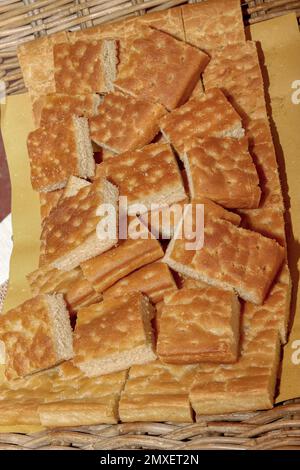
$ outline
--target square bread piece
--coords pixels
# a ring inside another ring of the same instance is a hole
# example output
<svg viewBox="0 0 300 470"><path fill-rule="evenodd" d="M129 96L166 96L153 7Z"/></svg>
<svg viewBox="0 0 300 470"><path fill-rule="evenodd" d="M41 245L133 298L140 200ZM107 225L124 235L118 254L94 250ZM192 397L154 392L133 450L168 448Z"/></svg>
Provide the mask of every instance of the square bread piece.
<svg viewBox="0 0 300 470"><path fill-rule="evenodd" d="M240 309L240 304L234 291L226 291L208 285L191 289L185 288L165 295L159 326L159 331L157 343L157 354L162 362L177 364L190 364L202 362L231 363L236 362L238 356Z"/></svg>
<svg viewBox="0 0 300 470"><path fill-rule="evenodd" d="M42 96L33 101L33 111L35 122L37 127L42 127L54 122L59 122L64 119L69 115L73 115L90 118L96 114L101 100L98 94L75 95L57 94L53 93L48 95Z"/></svg>
<svg viewBox="0 0 300 470"><path fill-rule="evenodd" d="M139 150L127 152L116 157L101 163L97 168L96 174L107 178L119 188L120 196L127 196L128 208L129 213L133 205L142 204L146 208L140 208L139 214L145 212L151 208L151 204L167 205L184 200L186 195L180 171L175 157L169 144L150 144Z"/></svg>
<svg viewBox="0 0 300 470"><path fill-rule="evenodd" d="M55 122L50 124L45 127L41 127L31 132L28 137L27 144L31 168L31 181L33 189L42 192L52 191L63 188L66 184L69 177L73 175L85 178L90 178L94 176L95 170L95 164L93 156L93 151L90 139L88 123L87 118L79 117L73 115L60 122Z"/></svg>
<svg viewBox="0 0 300 470"><path fill-rule="evenodd" d="M173 109L186 101L189 97L207 64L210 61L208 55L198 49L176 39L169 35L155 29L149 28L145 28L143 35L128 39L122 49L121 62L119 66L117 79L114 84L116 88L132 95L146 98L152 101L158 102L163 105L169 110Z"/></svg>
<svg viewBox="0 0 300 470"><path fill-rule="evenodd" d="M76 312L80 308L102 300L102 296L96 292L87 280L83 277L83 273L79 267L69 271L62 271L48 266L44 266L27 275L27 278L30 285L31 291L34 296L47 293L62 293L69 309L70 313Z"/></svg>
<svg viewBox="0 0 300 470"><path fill-rule="evenodd" d="M241 118L228 101L220 89L216 88L212 88L202 95L191 99L184 105L162 118L160 125L161 131L169 143L172 143L180 157L192 139L196 137L226 137L241 138L245 135L242 127Z"/></svg>
<svg viewBox="0 0 300 470"><path fill-rule="evenodd" d="M114 92L105 96L103 101L100 105L96 116L90 119L90 123L91 137L94 142L105 149L118 154L123 152L140 148L151 142L159 131L159 120L166 112L165 108L157 103L152 103L146 100L134 97L118 92Z"/></svg>
<svg viewBox="0 0 300 470"><path fill-rule="evenodd" d="M191 408L188 397L189 391L195 376L196 371L198 366L192 365L177 365L163 364L158 360L146 365L136 365L130 368L129 375L122 393L119 405L119 411L121 422L134 422L138 421L149 422L178 422L187 423L193 421Z"/></svg>
<svg viewBox="0 0 300 470"><path fill-rule="evenodd" d="M150 232L144 227L146 238L119 240L118 245L103 253L81 264L82 271L85 277L97 292L101 293L112 286L127 275L138 269L163 257L164 252L158 240L150 236Z"/></svg>
<svg viewBox="0 0 300 470"><path fill-rule="evenodd" d="M104 299L117 297L125 294L129 292L139 291L148 296L151 302L155 304L163 300L164 296L169 292L177 289L176 283L168 266L160 262L156 262L147 265L137 270L125 277L121 279L103 293Z"/></svg>
<svg viewBox="0 0 300 470"><path fill-rule="evenodd" d="M241 43L245 41L245 33L240 0L209 0L196 5L183 5L182 11L186 40L189 43L211 54L213 53L215 49L223 46L229 44Z"/></svg>
<svg viewBox="0 0 300 470"><path fill-rule="evenodd" d="M132 293L124 296L102 302L80 310L78 314L74 337L74 357L73 362L89 377L107 374L127 369L134 364L146 364L156 358L153 346L154 339L151 325L151 321L154 315L154 310L150 303L148 298L139 293Z"/></svg>
<svg viewBox="0 0 300 470"><path fill-rule="evenodd" d="M248 41L241 44L232 44L214 51L210 62L203 76L203 80L205 89L213 87L220 87L234 107L244 119L251 118L256 119L267 118L267 113L265 101L264 84L257 51L256 42Z"/></svg>
<svg viewBox="0 0 300 470"><path fill-rule="evenodd" d="M278 318L282 317L286 308L285 301L285 287L277 282L272 288L262 307L246 302L242 313L241 338L241 352L237 363L224 365L200 364L190 395L191 405L198 415L219 414L268 409L273 407L276 382L280 358L280 342L278 330Z"/></svg>
<svg viewBox="0 0 300 470"><path fill-rule="evenodd" d="M104 424L118 423L118 404L121 391L124 386L127 373L125 371L98 377L88 378L79 369L72 365L71 361L67 361L59 366L43 372L12 381L5 381L0 384L0 402L1 424L8 426L35 425L52 428L54 427Z"/></svg>
<svg viewBox="0 0 300 470"><path fill-rule="evenodd" d="M189 184L191 197L194 199L206 197L227 208L257 208L259 204L261 193L259 186L259 180L256 169L251 156L248 150L248 140L245 138L239 140L227 137L219 138L212 137L201 140L196 139L190 143L190 148L183 155L183 159Z"/></svg>
<svg viewBox="0 0 300 470"><path fill-rule="evenodd" d="M55 80L56 92L72 95L95 93L107 93L113 89L113 81L115 80L117 71L117 45L115 39L107 39L98 41L94 40L89 42L80 40L73 43L62 43L54 46L53 50L54 60Z"/></svg>
<svg viewBox="0 0 300 470"><path fill-rule="evenodd" d="M178 272L222 289L234 289L242 299L258 304L262 304L268 292L275 277L284 261L285 251L275 240L267 238L255 232L238 227L225 220L215 219L208 214L205 218L204 227L204 246L197 250L186 250L186 240L173 238L167 249L164 260L171 268Z"/></svg>
<svg viewBox="0 0 300 470"><path fill-rule="evenodd" d="M99 237L97 233L98 224L105 219L106 215L99 215L99 209L104 204L110 204L115 213L115 225L117 230L118 198L118 189L112 184L105 179L99 178L94 183L80 189L76 195L66 198L51 213L42 231L41 242L43 253L42 260L42 264L49 264L55 268L68 271L80 265L80 263L108 250L117 243L117 233L107 233L105 237Z"/></svg>
<svg viewBox="0 0 300 470"><path fill-rule="evenodd" d="M52 367L61 362L73 358L73 344L72 331L70 323L69 316L62 294L45 295L40 295L25 302L19 306L0 316L0 343L4 344L4 361L0 361L5 364L5 372L7 379L14 379Z"/></svg>

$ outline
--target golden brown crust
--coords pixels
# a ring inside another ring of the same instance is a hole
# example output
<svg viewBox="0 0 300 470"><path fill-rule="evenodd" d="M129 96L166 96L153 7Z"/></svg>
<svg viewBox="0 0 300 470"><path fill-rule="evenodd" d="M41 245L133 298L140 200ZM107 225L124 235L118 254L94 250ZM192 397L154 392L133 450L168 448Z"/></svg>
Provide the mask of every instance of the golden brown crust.
<svg viewBox="0 0 300 470"><path fill-rule="evenodd" d="M208 199L206 197L193 199L191 201L192 205L199 204L203 204L204 208L204 216L206 221L208 216L208 220L211 218L217 219L221 219L226 220L237 226L240 225L241 219L240 215L236 213L229 211L225 209L221 206Z"/></svg>
<svg viewBox="0 0 300 470"><path fill-rule="evenodd" d="M192 417L191 410L188 398L188 393L194 378L197 366L191 365L186 366L178 365L162 364L159 360L149 364L131 367L124 391L122 393L119 407L120 419L125 422L144 421L163 421L186 422L192 422Z"/></svg>
<svg viewBox="0 0 300 470"><path fill-rule="evenodd" d="M148 296L151 301L155 304L163 300L165 294L169 292L177 289L175 281L169 269L165 264L158 262L147 265L121 279L103 293L104 299L120 296L133 291L139 291Z"/></svg>
<svg viewBox="0 0 300 470"><path fill-rule="evenodd" d="M221 87L228 99L243 118L261 119L265 119L267 115L264 92L264 85L255 42L248 41L242 44L233 44L214 51L212 59L203 76L204 84L205 88L216 87Z"/></svg>
<svg viewBox="0 0 300 470"><path fill-rule="evenodd" d="M140 293L131 293L115 299L109 299L97 304L81 309L78 314L74 337L74 348L75 354L73 363L81 369L85 371L88 376L96 376L125 369L134 364L143 364L151 361L156 357L152 347L152 333L148 330L152 316L150 304L146 302L146 298ZM143 312L145 307L148 312ZM148 354L145 353L148 347Z"/></svg>
<svg viewBox="0 0 300 470"><path fill-rule="evenodd" d="M59 93L65 93L70 95L96 93L103 93L107 91L107 86L105 78L105 74L104 65L102 61L103 49L104 41L98 41L94 40L88 42L80 40L73 43L64 43L55 45L53 49L56 91Z"/></svg>
<svg viewBox="0 0 300 470"><path fill-rule="evenodd" d="M232 291L226 291L206 285L207 286L190 288L185 287L173 293L165 295L163 308L159 323L159 331L157 345L157 354L163 362L178 364L188 364L202 362L216 362L229 363L236 362L238 351L240 306L236 294Z"/></svg>
<svg viewBox="0 0 300 470"><path fill-rule="evenodd" d="M243 134L241 123L241 118L227 100L221 90L216 88L213 88L206 91L206 93L191 99L184 105L162 118L161 123L161 129L168 141L172 143L180 155L184 152L185 148L194 137L205 137L212 136L217 137L234 136L236 129L240 138Z"/></svg>
<svg viewBox="0 0 300 470"><path fill-rule="evenodd" d="M206 197L228 208L258 208L261 192L259 186L259 181L255 166L248 151L248 142L246 138L238 140L231 138L216 138L212 137L201 140L197 140L189 144L191 148L187 150L183 158L185 164L190 186L190 191L193 198Z"/></svg>
<svg viewBox="0 0 300 470"><path fill-rule="evenodd" d="M1 421L7 425L30 424L49 426L60 426L89 425L103 423L116 423L118 419L117 407L120 394L126 380L126 372L111 374L90 379L83 374L68 361L56 368L20 379L2 383L0 389L0 397Z"/></svg>
<svg viewBox="0 0 300 470"><path fill-rule="evenodd" d="M57 191L45 192L39 193L40 200L40 204L41 222L43 223L47 217L48 217L52 210L56 207L58 203L61 198L63 191L61 190L55 190Z"/></svg>
<svg viewBox="0 0 300 470"><path fill-rule="evenodd" d="M240 0L212 0L195 5L183 5L182 10L186 41L208 52L211 53L217 48L229 44L242 43L245 39L244 27L241 9L241 4Z"/></svg>
<svg viewBox="0 0 300 470"><path fill-rule="evenodd" d="M241 298L260 305L266 296L273 281L284 260L284 249L275 241L262 236L257 233L237 227L227 221L208 217L205 221L204 232L204 246L198 250L186 250L186 240L173 240L167 250L164 260L170 267L192 277L222 288L234 288Z"/></svg>
<svg viewBox="0 0 300 470"><path fill-rule="evenodd" d="M31 168L31 181L33 189L40 191L49 191L63 188L71 175L87 177L93 175L83 174L79 162L82 157L80 154L77 142L78 138L74 116L70 116L62 122L54 122L45 127L41 127L31 132L28 137L27 144Z"/></svg>
<svg viewBox="0 0 300 470"><path fill-rule="evenodd" d="M118 246L114 247L108 251L81 264L84 276L99 294L110 287L122 278L139 268L147 264L162 258L163 252L159 242L155 239L150 237L150 233L145 229L148 236L147 240L142 238L135 240L132 239L120 240Z"/></svg>
<svg viewBox="0 0 300 470"><path fill-rule="evenodd" d="M141 203L145 205L146 209L150 209L151 203L166 204L170 204L184 200L186 196L180 172L174 155L169 144L150 144L139 150L127 152L101 163L97 168L96 175L106 177L119 188L120 195L128 197L128 209L132 205Z"/></svg>
<svg viewBox="0 0 300 470"><path fill-rule="evenodd" d="M52 326L49 311L48 297L44 295L40 295L27 301L18 307L1 316L0 321L0 340L4 342L5 346L6 368L6 378L13 379L23 376L54 366L59 360L55 346L55 339L53 335Z"/></svg>
<svg viewBox="0 0 300 470"><path fill-rule="evenodd" d="M115 87L135 96L141 96L164 105L168 109L173 109L187 100L209 60L208 56L199 50L177 40L169 35L155 29L145 28L144 35L128 39L122 49L121 61L118 76L115 82Z"/></svg>
<svg viewBox="0 0 300 470"><path fill-rule="evenodd" d="M101 177L92 184L84 187L74 196L64 199L48 218L47 223L42 232L41 238L43 243L43 264L50 264L54 267L61 269L62 260L67 260L71 257L75 250L93 237L95 240L95 245L92 253L86 253L86 260L112 247L117 241L110 238L105 246L102 244L96 244L97 240L96 233L97 226L103 217L97 214L98 207L105 202L110 202L116 205L117 195L117 189ZM85 260L80 257L77 263L77 258L67 270L72 269ZM108 198L106 192L110 193Z"/></svg>
<svg viewBox="0 0 300 470"><path fill-rule="evenodd" d="M90 119L91 139L99 145L116 153L121 153L130 150L134 150L143 146L151 142L159 131L159 120L166 112L163 106L141 99L137 99L131 96L123 94L119 92L116 92L106 95L98 110L97 116Z"/></svg>
<svg viewBox="0 0 300 470"><path fill-rule="evenodd" d="M191 403L197 414L209 414L228 413L246 410L255 410L271 408L273 403L280 353L278 327L277 319L285 309L285 288L277 282L272 289L268 297L262 306L256 306L249 303L245 304L242 320L241 354L237 363L230 365L209 365L201 364L190 394Z"/></svg>
<svg viewBox="0 0 300 470"><path fill-rule="evenodd" d="M53 122L60 122L69 115L83 116L89 118L95 115L97 110L97 106L100 100L97 95L93 94L79 95L69 95L56 93L43 96L34 102L33 107L37 127L41 126L42 127L48 125Z"/></svg>

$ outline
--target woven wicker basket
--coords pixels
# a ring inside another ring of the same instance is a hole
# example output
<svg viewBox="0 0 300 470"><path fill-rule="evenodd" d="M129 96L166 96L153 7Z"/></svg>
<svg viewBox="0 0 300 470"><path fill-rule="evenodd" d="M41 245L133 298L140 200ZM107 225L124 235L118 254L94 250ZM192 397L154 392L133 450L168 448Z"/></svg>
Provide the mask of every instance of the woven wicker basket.
<svg viewBox="0 0 300 470"><path fill-rule="evenodd" d="M262 450L279 449L300 450L300 398L283 404L268 411L212 416L202 416L198 423L185 425L170 423L133 423L112 425L86 426L69 429L49 430L34 435L16 434L0 434L0 450L35 449L59 450L94 449L100 450L125 449L161 449L184 450L199 449ZM22 0L2 0L0 7L0 80L4 80L9 94L19 93L25 91L24 85L16 54L17 44L59 31L83 29L99 24L127 17L169 8L186 3L200 3L196 0L188 1L178 0ZM264 0L243 2L245 24L258 22L293 11L300 17L300 1ZM0 312L7 285L0 287Z"/></svg>

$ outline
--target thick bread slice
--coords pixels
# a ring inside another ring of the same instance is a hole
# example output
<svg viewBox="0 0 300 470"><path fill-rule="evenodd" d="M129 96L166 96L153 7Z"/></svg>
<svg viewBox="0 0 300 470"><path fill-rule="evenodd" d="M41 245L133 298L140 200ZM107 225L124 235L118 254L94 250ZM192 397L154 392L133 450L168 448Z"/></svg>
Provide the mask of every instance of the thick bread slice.
<svg viewBox="0 0 300 470"><path fill-rule="evenodd" d="M164 296L171 291L177 290L176 283L168 266L160 262L156 262L147 265L137 270L125 277L121 279L103 293L104 299L117 297L125 294L129 292L138 291L148 296L151 302L155 304L163 300Z"/></svg>
<svg viewBox="0 0 300 470"><path fill-rule="evenodd" d="M162 422L166 421L181 422L185 423L192 422L192 413L188 397L189 390L194 379L196 370L198 366L192 365L177 365L163 364L158 360L149 364L130 367L129 376L121 396L119 407L120 419L125 422L146 421L155 421Z"/></svg>
<svg viewBox="0 0 300 470"><path fill-rule="evenodd" d="M244 136L244 130L241 123L241 118L228 101L220 89L216 88L210 88L206 93L190 99L187 103L172 112L161 119L160 125L161 131L169 143L173 143L172 144L180 156L184 153L186 147L190 145L190 141L196 137L227 137L240 138Z"/></svg>
<svg viewBox="0 0 300 470"><path fill-rule="evenodd" d="M151 320L154 314L154 310L147 298L139 293L132 293L121 297L103 302L80 310L78 314L74 339L75 356L73 362L89 377L107 374L127 369L134 364L146 364L156 358L153 348L153 334L151 326Z"/></svg>
<svg viewBox="0 0 300 470"><path fill-rule="evenodd" d="M95 93L105 93L111 91L112 87L112 81L116 77L117 57L117 52L115 40L111 39L103 40L84 41L80 40L73 43L64 43L55 45L53 49L56 92L72 95Z"/></svg>
<svg viewBox="0 0 300 470"><path fill-rule="evenodd" d="M105 149L117 154L127 151L138 149L151 142L159 131L159 120L166 112L165 108L157 103L152 103L143 99L139 99L117 92L107 94L99 107L97 115L90 119L91 139Z"/></svg>
<svg viewBox="0 0 300 470"><path fill-rule="evenodd" d="M189 364L202 362L231 363L236 362L238 356L240 311L240 304L234 291L227 291L206 285L202 287L189 288L185 287L177 291L164 295L164 302L159 322L159 331L157 343L157 353L162 362L177 364Z"/></svg>
<svg viewBox="0 0 300 470"><path fill-rule="evenodd" d="M160 244L156 239L151 237L146 227L144 232L149 236L145 239L141 238L136 240L132 239L121 240L117 246L108 251L81 264L82 271L85 277L97 292L101 293L112 286L124 277L141 267L162 258L164 253Z"/></svg>
<svg viewBox="0 0 300 470"><path fill-rule="evenodd" d="M68 271L77 267L81 263L111 248L117 241L117 233L110 233L105 233L105 237L99 237L97 228L99 223L104 220L105 215L99 215L99 209L104 204L109 204L114 211L114 218L113 222L117 232L118 196L118 189L112 184L105 179L99 178L92 184L82 188L75 196L65 198L56 209L52 211L45 225L41 236L43 252L42 264L49 264L55 268Z"/></svg>
<svg viewBox="0 0 300 470"><path fill-rule="evenodd" d="M285 250L274 240L264 237L258 233L235 226L226 220L217 219L207 216L205 220L203 233L204 237L204 244L202 248L198 249L187 250L187 241L184 237L180 239L173 238L167 249L164 260L171 268L180 273L223 289L233 289L245 300L258 304L263 302L275 277L284 262Z"/></svg>
<svg viewBox="0 0 300 470"><path fill-rule="evenodd" d="M241 43L245 41L245 33L240 0L209 0L196 5L183 5L182 10L183 19L186 41L191 44L211 54L218 48L230 44Z"/></svg>
<svg viewBox="0 0 300 470"><path fill-rule="evenodd" d="M161 104L170 110L185 102L189 97L207 64L210 61L208 55L198 49L176 39L169 35L157 30L150 28L145 28L143 35L130 38L126 40L126 45L122 47L121 62L119 66L118 75L117 79L114 84L116 88L132 95L142 97Z"/></svg>
<svg viewBox="0 0 300 470"><path fill-rule="evenodd" d="M127 196L128 212L139 204L144 205L137 212L141 213L146 212L151 209L151 205L156 204L160 206L167 205L184 200L186 195L180 171L175 157L169 144L150 144L139 150L123 153L116 157L108 159L97 166L96 175L105 177L119 188L120 196Z"/></svg>
<svg viewBox="0 0 300 470"><path fill-rule="evenodd" d="M62 294L52 295L44 294L33 298L25 302L16 308L9 311L1 316L0 321L0 339L5 344L6 368L6 378L13 379L49 368L63 361L73 357L73 345L72 330L70 324L69 316Z"/></svg>
<svg viewBox="0 0 300 470"><path fill-rule="evenodd" d="M195 199L203 197L210 199L227 208L257 208L259 204L261 193L259 186L259 180L256 169L251 156L248 150L248 140L245 138L239 140L227 137L222 138L210 137L211 138L200 139L190 142L190 146L182 157L184 163L189 184L191 197Z"/></svg>
<svg viewBox="0 0 300 470"><path fill-rule="evenodd" d="M71 116L60 122L51 123L46 127L39 128L29 134L27 144L31 168L31 180L33 189L44 192L51 191L62 188L66 185L68 178L72 175L78 176L84 178L90 178L94 176L95 168L95 164L93 156L93 151L89 135L88 120L82 117Z"/></svg>

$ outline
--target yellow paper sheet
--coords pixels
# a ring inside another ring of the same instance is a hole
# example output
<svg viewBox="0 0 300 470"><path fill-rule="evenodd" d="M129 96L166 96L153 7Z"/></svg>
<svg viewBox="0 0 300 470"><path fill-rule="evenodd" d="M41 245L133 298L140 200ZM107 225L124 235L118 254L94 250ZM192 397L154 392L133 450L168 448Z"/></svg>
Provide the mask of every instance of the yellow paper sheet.
<svg viewBox="0 0 300 470"><path fill-rule="evenodd" d="M277 402L300 397L300 297L297 293L298 287L299 268L300 212L300 195L299 191L300 179L300 105L292 103L292 94L296 91L291 87L295 81L300 79L300 37L298 25L295 14L291 14L266 22L259 23L250 28L252 39L260 42L262 48L269 84L269 94L271 101L273 125L273 137L275 142L287 212L286 216L289 263L293 283L292 310L291 315L295 315L293 326L288 343L285 347L282 368L280 391Z"/></svg>
<svg viewBox="0 0 300 470"><path fill-rule="evenodd" d="M285 165L281 165L283 180L288 180L284 187L286 200L290 200L288 223L289 255L294 287L294 299L293 306L296 316L289 342L285 349L280 394L278 400L284 400L300 396L300 351L298 365L291 363L295 353L293 346L297 340L300 348L300 299L295 302L298 280L298 268L297 264L299 249L300 227L300 199L298 194L300 169L299 151L300 147L300 105L293 105L291 101L292 90L291 85L294 80L300 80L300 37L295 15L288 15L267 22L263 22L251 27L252 39L261 42L270 83L269 92L271 98L272 112L280 142L276 138L277 150L282 164L284 154ZM6 105L2 106L1 123L3 137L9 165L12 184L12 201L14 248L11 261L10 284L4 308L6 311L30 297L30 290L25 275L37 268L39 252L40 219L39 200L38 195L31 189L29 165L26 144L27 134L33 127L30 102L28 95L9 96ZM14 428L4 428L0 427L0 432L18 431ZM294 227L292 231L290 221ZM28 432L33 431L31 426ZM27 430L22 428L23 433Z"/></svg>

